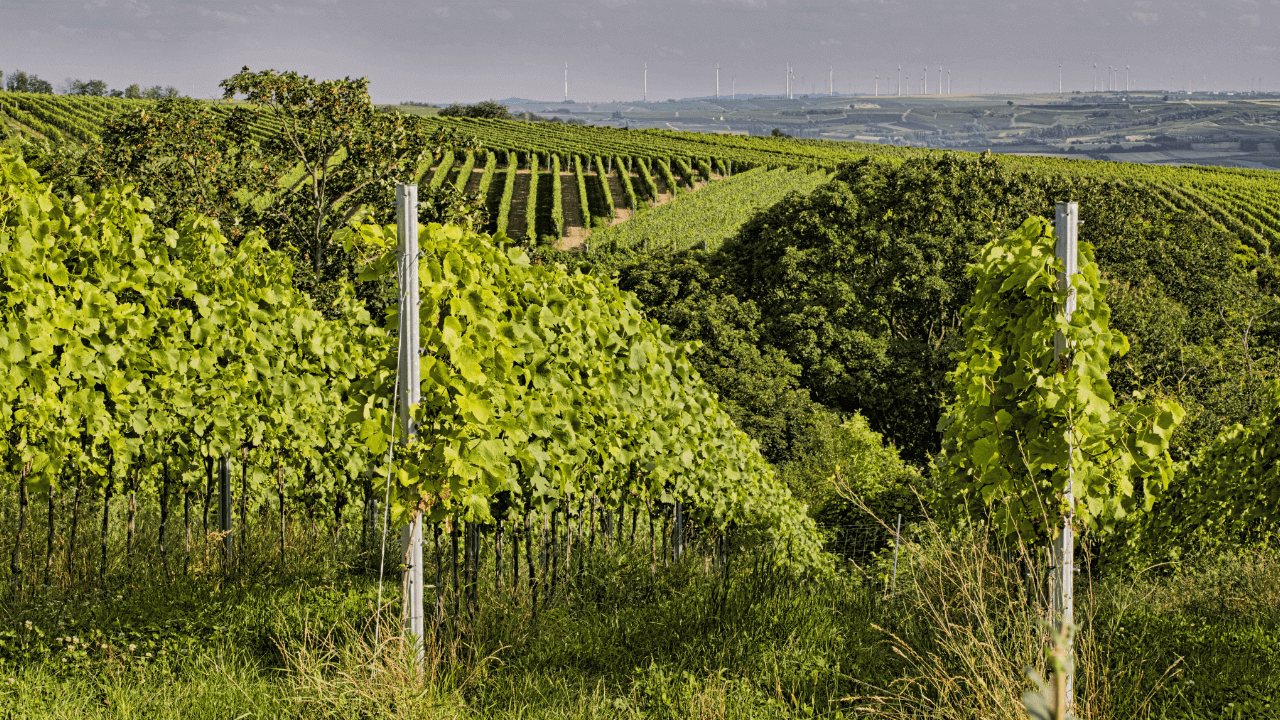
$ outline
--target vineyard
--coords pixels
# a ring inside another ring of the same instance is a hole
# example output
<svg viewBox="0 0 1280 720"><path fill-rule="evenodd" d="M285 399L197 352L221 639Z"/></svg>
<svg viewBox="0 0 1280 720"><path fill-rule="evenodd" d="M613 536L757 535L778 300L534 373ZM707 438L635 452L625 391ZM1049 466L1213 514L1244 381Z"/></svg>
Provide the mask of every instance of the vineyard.
<svg viewBox="0 0 1280 720"><path fill-rule="evenodd" d="M232 103L0 95L0 520L7 558L0 580L0 715L256 717L962 717L1022 720L1035 672L1062 677L1061 648L1072 642L1076 718L1270 718L1279 686L1274 426L1280 421L1280 302L1271 247L1280 232L1280 182L1273 173L947 153L850 143L377 113L363 82L245 70L222 85Z"/></svg>
<svg viewBox="0 0 1280 720"><path fill-rule="evenodd" d="M462 191L480 193L492 219L487 230L568 248L583 248L590 231L623 222L691 191L756 168L820 169L831 172L840 164L868 156L895 161L928 156L936 151L846 142L755 137L652 130L636 131L520 121L428 117L418 120L431 130L448 129L478 140L483 150L451 154L420 171L420 184L438 186L448 181ZM1280 238L1280 185L1271 172L1198 167L1172 167L999 155L998 162L1013 171L1102 182L1118 180L1155 190L1167 207L1203 215L1241 239L1241 253L1252 256L1265 255ZM17 132L58 142L93 143L111 114L150 107L155 101L7 93L0 97L0 121ZM278 119L259 114L251 125L253 137L261 139L279 130ZM689 245L716 244L724 233L719 226L707 237L690 237ZM243 104L212 104L217 113L228 113ZM743 206L736 215L744 222L754 206ZM692 207L693 218L704 210ZM621 245L633 244L623 236Z"/></svg>

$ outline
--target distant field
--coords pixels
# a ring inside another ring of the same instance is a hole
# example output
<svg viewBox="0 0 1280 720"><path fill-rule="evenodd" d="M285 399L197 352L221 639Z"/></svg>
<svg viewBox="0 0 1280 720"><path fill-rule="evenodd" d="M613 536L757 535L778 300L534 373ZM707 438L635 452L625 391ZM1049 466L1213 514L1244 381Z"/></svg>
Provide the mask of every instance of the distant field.
<svg viewBox="0 0 1280 720"><path fill-rule="evenodd" d="M615 246L633 248L698 249L716 250L754 214L774 204L791 192L807 193L830 177L825 171L755 169L719 182L693 195L657 208L628 222L593 234L590 240L604 248Z"/></svg>

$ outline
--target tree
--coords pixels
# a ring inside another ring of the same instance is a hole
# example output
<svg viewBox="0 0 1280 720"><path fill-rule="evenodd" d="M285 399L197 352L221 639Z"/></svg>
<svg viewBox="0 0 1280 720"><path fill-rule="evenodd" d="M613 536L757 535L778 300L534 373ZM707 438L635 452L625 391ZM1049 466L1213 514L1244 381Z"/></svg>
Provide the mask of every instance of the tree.
<svg viewBox="0 0 1280 720"><path fill-rule="evenodd" d="M108 88L106 83L101 80L96 80L82 81L77 79L70 82L70 94L76 95L99 96L99 97L107 95Z"/></svg>
<svg viewBox="0 0 1280 720"><path fill-rule="evenodd" d="M454 104L441 110L440 115L447 117L461 117L495 119L512 119L509 109L493 100L489 100L469 106Z"/></svg>
<svg viewBox="0 0 1280 720"><path fill-rule="evenodd" d="M263 143L264 153L302 171L302 180L293 192L283 193L269 206L267 215L275 224L281 239L296 247L310 272L299 280L312 288L346 275L351 269L333 243L333 234L363 210L380 220L389 220L393 213L394 184L413 181L434 148L457 141L455 133L442 131L430 136L416 117L377 112L368 94L368 78L318 81L297 73L268 70L254 73L245 66L240 73L220 83L226 100L242 94L249 104L274 117L281 129Z"/></svg>
<svg viewBox="0 0 1280 720"><path fill-rule="evenodd" d="M125 98L134 99L140 99L143 97L141 87L135 83L128 86L123 93Z"/></svg>
<svg viewBox="0 0 1280 720"><path fill-rule="evenodd" d="M985 243L1016 228L1027 216L1051 214L1055 199L1080 201L1083 240L1095 245L1100 266L1115 282L1112 297L1115 325L1133 339L1134 351L1115 362L1111 382L1121 397L1130 398L1143 389L1171 395L1189 411L1173 443L1174 458L1181 461L1215 436L1223 425L1243 420L1260 406L1264 385L1254 379L1280 375L1280 332L1269 314L1277 299L1260 291L1258 278L1234 258L1240 239L1203 221L1166 210L1159 197L1142 186L1011 172L994 156L936 155L895 165L870 159L843 166L830 183L805 196L792 196L754 217L713 261L731 282L731 292L760 308L763 341L781 350L802 369L802 382L818 401L847 413L860 412L913 462L922 463L939 448L938 420L952 391L944 376L955 367L951 354L962 348L961 319L975 285L964 271Z"/></svg>
<svg viewBox="0 0 1280 720"><path fill-rule="evenodd" d="M108 120L102 132L102 143L88 170L96 179L137 185L141 193L156 200L155 216L165 225L174 225L185 211L218 219L226 236L234 243L259 222L261 214L254 201L273 189L284 167L265 156L250 128L256 114L251 108L237 107L229 113L216 113L211 105L187 98L165 98L153 107L123 112Z"/></svg>
<svg viewBox="0 0 1280 720"><path fill-rule="evenodd" d="M155 100L178 97L181 94L172 86L163 87L159 85L141 91L142 98Z"/></svg>
<svg viewBox="0 0 1280 720"><path fill-rule="evenodd" d="M53 94L53 85L33 74L28 74L18 69L6 82L7 91L46 94Z"/></svg>

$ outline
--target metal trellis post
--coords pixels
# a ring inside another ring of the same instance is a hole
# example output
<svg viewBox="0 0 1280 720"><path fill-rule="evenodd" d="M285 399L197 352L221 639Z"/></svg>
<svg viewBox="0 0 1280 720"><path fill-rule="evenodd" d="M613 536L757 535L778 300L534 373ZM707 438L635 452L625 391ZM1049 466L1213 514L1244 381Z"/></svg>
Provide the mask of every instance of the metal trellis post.
<svg viewBox="0 0 1280 720"><path fill-rule="evenodd" d="M1073 484L1070 449L1069 445L1067 480L1063 496L1065 511L1053 548L1053 612L1059 631L1064 632L1073 625L1074 530ZM1069 279L1078 272L1078 202L1057 202L1055 223L1056 239L1055 256L1063 262L1064 270L1057 275L1059 288L1068 291L1063 314L1069 321L1076 307L1076 296ZM1060 372L1066 372L1070 365L1070 348L1065 337L1059 331L1055 336L1055 358ZM1073 664L1074 645L1068 645L1068 670L1065 686L1065 704L1068 709L1073 705L1074 676Z"/></svg>
<svg viewBox="0 0 1280 720"><path fill-rule="evenodd" d="M400 350L398 379L402 442L408 445L416 433L416 425L411 410L420 400L419 328L417 184L398 184L396 194L398 234L398 267L400 309L399 318ZM404 604L405 630L411 635L416 646L416 655L420 663L424 658L424 598L422 541L423 535L423 516L420 508L414 510L409 524L402 533L402 545L404 569Z"/></svg>

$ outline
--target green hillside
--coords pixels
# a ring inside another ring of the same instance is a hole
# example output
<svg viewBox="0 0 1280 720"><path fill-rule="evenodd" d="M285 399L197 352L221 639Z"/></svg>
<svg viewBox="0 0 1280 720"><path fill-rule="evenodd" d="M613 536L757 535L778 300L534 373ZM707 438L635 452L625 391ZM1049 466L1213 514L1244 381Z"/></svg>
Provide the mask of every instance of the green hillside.
<svg viewBox="0 0 1280 720"><path fill-rule="evenodd" d="M464 191L484 191L494 223L503 210L505 182L481 182L487 172L492 177L515 171L513 192L506 200L509 223L503 228L512 237L524 238L526 227L558 228L560 236L574 235L566 246L581 246L595 216L618 222L618 208L626 219L668 200L687 205L683 194L671 191L659 169L670 168L674 180L687 165L692 175L675 181L691 190L756 167L834 170L839 164L868 156L899 160L943 151L828 140L752 137L739 135L624 129L508 120L418 117L432 129L452 128L462 136L477 138L485 151L499 151L493 157L446 154L444 161L451 165L424 168L420 183L448 180ZM1280 241L1280 173L1199 166L1172 167L1061 158L998 156L999 164L1016 171L1093 180L1117 180L1153 189L1167 207L1204 215L1215 225L1237 234L1248 254L1269 254L1271 246ZM97 140L105 123L113 114L153 107L155 100L0 93L0 120L14 135L87 145ZM551 156L559 157L563 197L560 204L546 198L531 209L536 216L528 223L529 155L536 153L549 172ZM760 204L757 201L739 207L721 203L716 228L704 234L699 223L682 233L682 245L716 244L725 234L730 215L744 221ZM663 210L663 225L697 223L707 200L689 202L685 210ZM590 191L584 213L575 176L573 157L583 158L584 182ZM277 121L263 113L253 122L253 133L259 139L269 136ZM622 234L612 230L607 238L626 245L644 243L639 228ZM550 216L557 205L580 207L559 222ZM653 176L648 192L644 172L632 161L643 158ZM217 112L230 112L236 103L214 103ZM653 239L669 236L669 230L654 230ZM658 228L656 220L646 220L646 227ZM616 163L627 171L612 171Z"/></svg>

